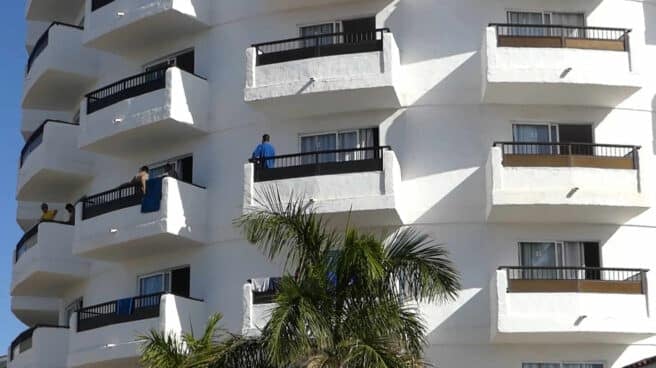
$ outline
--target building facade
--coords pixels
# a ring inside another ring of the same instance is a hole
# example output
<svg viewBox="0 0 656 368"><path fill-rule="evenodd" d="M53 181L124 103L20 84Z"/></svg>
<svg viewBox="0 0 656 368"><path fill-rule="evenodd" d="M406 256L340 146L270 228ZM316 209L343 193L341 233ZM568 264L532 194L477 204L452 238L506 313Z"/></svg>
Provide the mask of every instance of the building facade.
<svg viewBox="0 0 656 368"><path fill-rule="evenodd" d="M154 328L174 332L198 330L213 311L225 314L225 326L234 332L255 333L266 321L267 299L251 280L280 276L283 265L268 262L231 223L268 188L277 188L284 197L301 192L338 226L351 211L354 224L377 232L412 224L446 246L462 275L464 289L454 303L420 305L429 328L427 360L447 368L619 368L656 355L655 267L656 214L654 206L656 103L656 3L652 0L137 0L26 0L28 62L23 93L21 130L25 138L17 176L17 222L26 232L15 248L11 289L12 312L30 328L15 338L9 350L9 367L138 367L139 334ZM265 132L270 135L278 156L259 162L248 162ZM144 164L151 168L145 196L132 179ZM48 203L55 221L40 222L42 201ZM75 207L70 218L65 204Z"/></svg>

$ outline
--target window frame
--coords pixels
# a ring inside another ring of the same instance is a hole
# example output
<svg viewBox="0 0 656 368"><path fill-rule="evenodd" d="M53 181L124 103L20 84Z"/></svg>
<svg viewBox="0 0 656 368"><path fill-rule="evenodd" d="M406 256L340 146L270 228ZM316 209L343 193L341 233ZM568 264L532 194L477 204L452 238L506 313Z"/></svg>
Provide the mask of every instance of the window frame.
<svg viewBox="0 0 656 368"><path fill-rule="evenodd" d="M595 125L593 122L585 121L556 121L534 120L523 120L515 119L510 121L512 142L520 142L515 140L515 125L536 125L547 126L549 127L550 143L558 143L560 140L560 126L567 125L588 125L591 127L592 137L592 142L593 144L597 142L596 135ZM556 129L557 136L555 141L553 140L552 133L552 128Z"/></svg>
<svg viewBox="0 0 656 368"><path fill-rule="evenodd" d="M566 243L578 243L579 246L585 243L596 243L599 248L599 262L600 268L604 268L604 259L602 249L602 245L601 241L597 240L582 240L521 240L517 241L517 264L521 267L525 267L522 263L522 244L539 243L553 243L556 247L556 260L560 262L560 265L556 265L555 267L564 267L564 254L565 256L564 248ZM584 251L581 247L580 252L581 261L584 262ZM560 244L560 250L557 248Z"/></svg>
<svg viewBox="0 0 656 368"><path fill-rule="evenodd" d="M506 18L506 23L511 23L510 18L510 13L527 13L540 14L542 18L542 25L556 25L552 23L552 14L582 15L583 20L583 27L587 27L588 23L587 20L588 14L585 10L567 11L560 11L541 9L543 10L537 10L518 8L506 8L505 12ZM547 23L545 22L545 18L548 14L549 22Z"/></svg>
<svg viewBox="0 0 656 368"><path fill-rule="evenodd" d="M158 276L162 276L166 285L164 285L164 289L161 293L170 293L171 289L172 279L172 268L167 270L159 271L143 275L137 276L137 294L140 296L144 296L154 294L152 293L142 293L142 280Z"/></svg>

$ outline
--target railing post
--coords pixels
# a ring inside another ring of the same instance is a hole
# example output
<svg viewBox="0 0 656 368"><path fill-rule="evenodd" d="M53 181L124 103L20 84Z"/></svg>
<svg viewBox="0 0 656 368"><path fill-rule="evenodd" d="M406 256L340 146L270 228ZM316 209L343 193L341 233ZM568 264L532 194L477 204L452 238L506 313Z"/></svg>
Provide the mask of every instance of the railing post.
<svg viewBox="0 0 656 368"><path fill-rule="evenodd" d="M641 294L646 295L646 289L645 285L646 279L646 272L643 270L641 270L640 273L641 292Z"/></svg>

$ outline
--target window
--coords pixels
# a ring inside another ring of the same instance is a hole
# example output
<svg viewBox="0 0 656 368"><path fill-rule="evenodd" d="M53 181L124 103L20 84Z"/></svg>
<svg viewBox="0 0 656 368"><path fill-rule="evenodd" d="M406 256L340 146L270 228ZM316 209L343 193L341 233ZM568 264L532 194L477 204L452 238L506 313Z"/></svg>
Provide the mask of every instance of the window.
<svg viewBox="0 0 656 368"><path fill-rule="evenodd" d="M150 171L150 178L157 178L165 176L169 176L188 183L193 183L193 156L188 155L186 156L182 156L149 165Z"/></svg>
<svg viewBox="0 0 656 368"><path fill-rule="evenodd" d="M525 143L540 143L536 145L519 145L514 148L515 154L567 154L571 148L571 154L592 155L593 148L584 144L593 143L593 130L591 124L565 124L543 123L519 123L513 124L513 141ZM566 152L562 150L564 146L558 144L566 144L569 143L581 143L583 144L567 148ZM547 143L560 143L551 145Z"/></svg>
<svg viewBox="0 0 656 368"><path fill-rule="evenodd" d="M314 25L303 26L299 28L300 37L305 37L337 33L341 31L341 22L329 22L331 23L326 23ZM335 36L328 36L319 38L319 45L329 45L333 44L337 42ZM316 46L316 38L309 39L303 40L303 47L312 47Z"/></svg>
<svg viewBox="0 0 656 368"><path fill-rule="evenodd" d="M162 293L171 293L178 296L186 297L190 297L190 267L187 266L158 272L138 277L139 295L141 296Z"/></svg>
<svg viewBox="0 0 656 368"><path fill-rule="evenodd" d="M595 242L585 242L563 241L559 242L523 242L519 244L520 267L557 268L567 267L582 268L593 268L593 270L579 271L573 271L571 272L560 270L547 271L546 275L544 269L539 272L542 278L552 272L553 274L551 278L556 279L565 277L569 279L577 279L596 280L600 279L600 271L595 269L601 267L601 257L599 244ZM532 278L530 274L526 278Z"/></svg>
<svg viewBox="0 0 656 368"><path fill-rule="evenodd" d="M170 55L147 64L144 68L145 71L149 71L167 67L177 66L179 68L193 74L195 71L195 53L193 49L191 49Z"/></svg>
<svg viewBox="0 0 656 368"><path fill-rule="evenodd" d="M163 272L140 277L139 280L139 296L154 294L159 293L165 293L170 291L170 272Z"/></svg>
<svg viewBox="0 0 656 368"><path fill-rule="evenodd" d="M302 153L338 150L345 150L361 148L378 147L378 128L366 128L368 129L348 130L312 135L300 136L300 148ZM354 151L352 152L324 153L319 155L319 163L359 160L373 158L374 151ZM314 156L308 156L303 160L312 161L307 163L314 163Z"/></svg>
<svg viewBox="0 0 656 368"><path fill-rule="evenodd" d="M585 15L581 13L551 12L512 11L507 11L507 20L509 24L530 25L556 25L578 27L585 27ZM543 37L550 36L559 37L563 36L572 37L580 37L583 30L577 29L562 30L558 28L550 29L543 27L523 27L513 29L513 36L528 36Z"/></svg>
<svg viewBox="0 0 656 368"><path fill-rule="evenodd" d="M521 368L604 368L604 363L523 363Z"/></svg>

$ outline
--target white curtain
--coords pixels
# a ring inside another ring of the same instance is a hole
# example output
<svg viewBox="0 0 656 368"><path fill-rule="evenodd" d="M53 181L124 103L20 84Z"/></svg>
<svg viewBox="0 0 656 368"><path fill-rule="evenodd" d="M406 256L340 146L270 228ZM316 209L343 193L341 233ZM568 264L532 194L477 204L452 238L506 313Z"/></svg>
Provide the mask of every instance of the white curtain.
<svg viewBox="0 0 656 368"><path fill-rule="evenodd" d="M317 25L305 26L300 28L300 37L315 36L325 34L330 34L339 32L335 23L326 23ZM331 36L319 38L320 45L329 45L335 43L335 37ZM302 47L312 47L316 46L315 38L301 41L303 42Z"/></svg>
<svg viewBox="0 0 656 368"><path fill-rule="evenodd" d="M585 18L583 14L575 13L551 13L551 24L556 25L570 26L577 27L585 27ZM554 36L560 37L562 36L574 38L581 38L585 35L583 29L554 29L552 31Z"/></svg>
<svg viewBox="0 0 656 368"><path fill-rule="evenodd" d="M548 125L515 124L513 127L513 138L514 142L529 143L548 143L551 141L550 136L550 129ZM537 145L516 145L513 152L515 154L546 154L551 151L551 147L546 145L545 146Z"/></svg>
<svg viewBox="0 0 656 368"><path fill-rule="evenodd" d="M332 134L325 134L305 137L301 137L301 152L304 153L322 151L328 151L337 149L337 140L336 135L331 133ZM328 162L334 162L336 158L334 153L325 153L318 156L319 163ZM303 156L302 161L303 164L312 164L316 163L316 156L309 155L307 156Z"/></svg>
<svg viewBox="0 0 656 368"><path fill-rule="evenodd" d="M520 25L541 25L545 23L545 21L542 13L538 12L518 12L512 11L508 13L508 23ZM542 27L514 27L509 30L509 36L545 36L545 29Z"/></svg>

